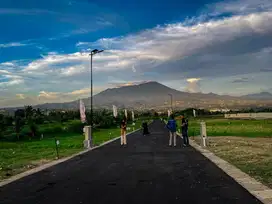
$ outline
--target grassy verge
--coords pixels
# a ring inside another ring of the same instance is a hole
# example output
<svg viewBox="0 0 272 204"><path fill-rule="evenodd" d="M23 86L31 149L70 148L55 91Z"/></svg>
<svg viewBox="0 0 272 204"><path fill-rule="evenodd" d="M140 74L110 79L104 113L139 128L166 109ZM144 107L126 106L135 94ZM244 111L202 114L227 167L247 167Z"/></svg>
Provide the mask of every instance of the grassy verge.
<svg viewBox="0 0 272 204"><path fill-rule="evenodd" d="M241 120L221 119L197 118L195 119L193 118L189 120L189 136L199 135L200 131L200 124L199 124L202 120L206 122L207 130L207 135L210 136L232 136L255 137L272 137L272 120ZM180 120L178 120L179 128L180 126Z"/></svg>
<svg viewBox="0 0 272 204"><path fill-rule="evenodd" d="M189 136L192 136L196 142L200 143L200 137L193 137L200 134L200 121L204 121L206 122L209 144L208 148L218 156L234 165L246 173L268 186L272 188L272 120L235 120L220 118L193 118L189 120ZM180 121L178 121L179 125L180 128ZM214 137L216 136L222 136L220 137Z"/></svg>
<svg viewBox="0 0 272 204"><path fill-rule="evenodd" d="M42 140L38 140L17 142L0 142L0 180L1 180L30 169L50 161L56 159L57 153L56 155L55 141L54 137L49 137ZM83 150L83 145L84 135L80 134L59 133L54 136L60 141L59 150L59 157L65 157L81 151ZM94 144L97 145L114 138L120 136L120 129L116 127L117 128L105 129L99 129L94 132ZM134 127L135 130L141 127L141 120L138 120ZM133 126L129 124L128 132L133 131Z"/></svg>
<svg viewBox="0 0 272 204"><path fill-rule="evenodd" d="M231 163L243 171L271 188L272 188L272 142L271 138L257 138L235 137L211 137L209 140L210 144L208 148L212 151L218 156L227 161Z"/></svg>

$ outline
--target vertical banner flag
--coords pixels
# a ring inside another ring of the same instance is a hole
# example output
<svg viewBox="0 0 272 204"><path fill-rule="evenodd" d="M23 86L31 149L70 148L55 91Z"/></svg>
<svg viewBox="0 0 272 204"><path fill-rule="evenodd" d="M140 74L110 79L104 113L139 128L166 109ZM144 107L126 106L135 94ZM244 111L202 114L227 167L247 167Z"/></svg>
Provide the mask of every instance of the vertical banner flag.
<svg viewBox="0 0 272 204"><path fill-rule="evenodd" d="M132 121L134 121L134 111L132 111Z"/></svg>
<svg viewBox="0 0 272 204"><path fill-rule="evenodd" d="M117 112L117 108L114 104L113 107L113 116L116 118L118 114Z"/></svg>
<svg viewBox="0 0 272 204"><path fill-rule="evenodd" d="M82 123L86 122L85 107L85 106L82 100L80 100L80 113L81 121Z"/></svg>
<svg viewBox="0 0 272 204"><path fill-rule="evenodd" d="M193 111L193 116L196 117L196 112L194 108Z"/></svg>
<svg viewBox="0 0 272 204"><path fill-rule="evenodd" d="M168 112L168 117L170 117L171 113L169 109Z"/></svg>
<svg viewBox="0 0 272 204"><path fill-rule="evenodd" d="M125 116L127 119L127 110L125 108L124 113L125 111Z"/></svg>

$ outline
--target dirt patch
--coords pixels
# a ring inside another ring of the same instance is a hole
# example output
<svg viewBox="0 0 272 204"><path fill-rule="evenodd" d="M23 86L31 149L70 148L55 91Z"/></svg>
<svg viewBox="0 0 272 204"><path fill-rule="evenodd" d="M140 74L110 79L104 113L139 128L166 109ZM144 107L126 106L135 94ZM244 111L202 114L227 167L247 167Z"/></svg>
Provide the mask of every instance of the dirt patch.
<svg viewBox="0 0 272 204"><path fill-rule="evenodd" d="M209 137L209 146L208 148L218 156L222 158L231 163L243 171L261 182L267 186L272 187L272 138L256 138L236 137L230 136L232 137Z"/></svg>
<svg viewBox="0 0 272 204"><path fill-rule="evenodd" d="M45 159L41 159L39 160L33 161L32 160L31 165L38 166L45 164L51 161L52 160Z"/></svg>
<svg viewBox="0 0 272 204"><path fill-rule="evenodd" d="M15 175L23 172L34 168L40 166L49 162L53 160L43 159L39 159L41 160L37 160L29 162L28 164L19 166L19 165L12 168L10 167L11 168L6 167L5 169L1 169L0 167L0 180L2 180Z"/></svg>

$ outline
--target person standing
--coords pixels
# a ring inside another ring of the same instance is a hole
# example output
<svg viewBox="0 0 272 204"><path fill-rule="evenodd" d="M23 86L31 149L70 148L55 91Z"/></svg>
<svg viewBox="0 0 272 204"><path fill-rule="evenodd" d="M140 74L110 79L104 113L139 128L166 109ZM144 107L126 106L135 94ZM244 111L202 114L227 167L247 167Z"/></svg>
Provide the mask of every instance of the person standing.
<svg viewBox="0 0 272 204"><path fill-rule="evenodd" d="M182 116L182 122L181 126L183 139L183 146L189 146L188 130L188 120L184 118L186 117Z"/></svg>
<svg viewBox="0 0 272 204"><path fill-rule="evenodd" d="M149 134L148 125L146 121L145 120L142 124L143 132L143 136L148 135Z"/></svg>
<svg viewBox="0 0 272 204"><path fill-rule="evenodd" d="M173 115L171 115L170 119L167 124L167 127L169 131L169 146L172 146L172 140L173 142L174 148L176 145L176 136L177 124L175 120Z"/></svg>
<svg viewBox="0 0 272 204"><path fill-rule="evenodd" d="M126 131L127 125L126 118L122 118L124 119L122 120L120 125L121 131L121 146L126 145L127 145L126 135Z"/></svg>

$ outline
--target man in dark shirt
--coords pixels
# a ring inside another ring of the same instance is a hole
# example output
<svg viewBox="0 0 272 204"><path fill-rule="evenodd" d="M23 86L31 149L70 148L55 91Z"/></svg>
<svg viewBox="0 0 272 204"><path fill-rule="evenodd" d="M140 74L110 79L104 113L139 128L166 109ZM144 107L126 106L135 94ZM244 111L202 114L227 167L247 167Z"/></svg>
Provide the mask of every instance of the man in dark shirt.
<svg viewBox="0 0 272 204"><path fill-rule="evenodd" d="M184 142L183 146L187 146L189 145L188 130L188 120L183 117L185 116L182 116L182 125L181 125L183 140L183 144Z"/></svg>

